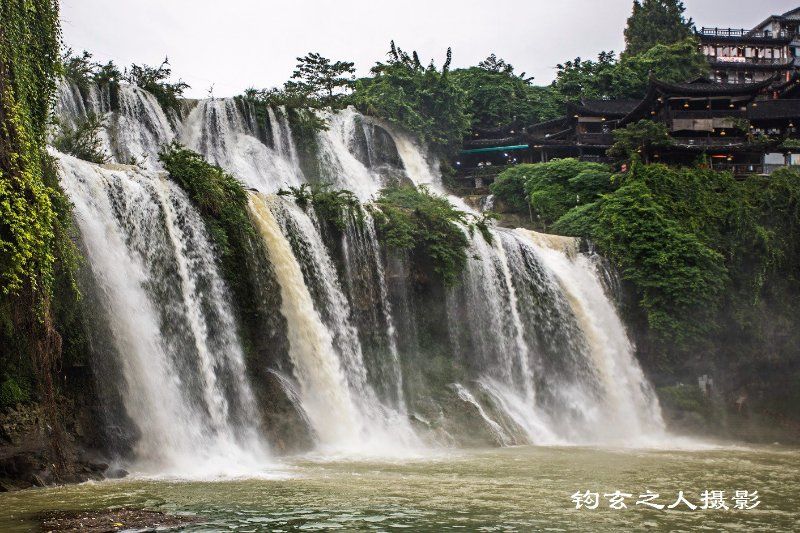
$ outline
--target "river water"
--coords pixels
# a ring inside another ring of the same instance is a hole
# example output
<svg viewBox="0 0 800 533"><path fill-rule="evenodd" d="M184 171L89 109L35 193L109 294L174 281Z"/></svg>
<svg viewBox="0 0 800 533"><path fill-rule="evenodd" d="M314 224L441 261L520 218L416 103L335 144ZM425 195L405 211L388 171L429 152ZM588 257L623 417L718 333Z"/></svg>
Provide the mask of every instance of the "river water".
<svg viewBox="0 0 800 533"><path fill-rule="evenodd" d="M800 450L776 446L752 448L722 448L676 451L523 446L489 450L441 452L397 461L361 461L308 457L288 459L258 478L192 481L172 479L129 479L0 494L0 531L36 531L38 513L54 510L104 509L123 506L197 515L201 521L183 529L189 531L397 530L434 531L453 529L472 531L611 531L630 530L685 531L702 529L712 531L797 531L800 527L796 496L800 483ZM672 505L681 489L689 501L700 506L702 490L723 490L729 510L690 510L683 505L674 510L658 510L635 504L639 495L649 490L660 494L657 503ZM735 490L758 491L760 504L751 510L733 510ZM600 504L596 510L576 509L571 495L587 491L600 493ZM612 510L603 494L618 491L633 494L625 510Z"/></svg>

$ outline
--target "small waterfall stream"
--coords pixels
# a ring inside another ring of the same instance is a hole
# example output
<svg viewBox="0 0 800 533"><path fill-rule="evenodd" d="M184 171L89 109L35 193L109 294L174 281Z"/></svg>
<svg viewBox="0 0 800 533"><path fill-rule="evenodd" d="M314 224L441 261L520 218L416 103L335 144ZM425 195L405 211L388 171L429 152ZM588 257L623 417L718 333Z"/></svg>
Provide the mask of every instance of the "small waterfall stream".
<svg viewBox="0 0 800 533"><path fill-rule="evenodd" d="M272 404L256 406L248 375L229 296L216 270L214 252L200 218L178 187L158 174L157 150L175 138L232 174L249 188L249 214L275 276L286 343L260 364L273 373L286 398L296 404L319 452L367 455L400 453L430 445L488 444L652 443L666 438L657 400L634 356L634 350L592 258L577 251L577 240L493 227L491 244L479 234L470 237L467 266L458 285L427 294L412 277L408 257L382 247L369 212L359 221L350 218L342 231L332 232L316 217L313 204L305 209L272 193L283 187L307 183L285 109L270 108L260 120L246 103L232 99L200 100L180 118L168 119L152 96L137 88L121 87L118 109L111 111L107 96L93 86L87 93L63 83L58 107L61 120L74 121L92 111L107 117L102 137L113 162L136 161L141 168L97 166L59 155L61 181L73 203L92 272L102 292L125 379L124 403L138 430L135 453L141 465L172 465L176 471L191 470L199 463L193 450L201 443L207 463L259 465L266 453L257 409L272 409ZM318 164L323 182L353 191L365 203L390 182L409 182L445 193L429 153L405 132L350 108L326 117L330 129L317 134ZM456 197L450 199L460 209L469 209Z"/></svg>

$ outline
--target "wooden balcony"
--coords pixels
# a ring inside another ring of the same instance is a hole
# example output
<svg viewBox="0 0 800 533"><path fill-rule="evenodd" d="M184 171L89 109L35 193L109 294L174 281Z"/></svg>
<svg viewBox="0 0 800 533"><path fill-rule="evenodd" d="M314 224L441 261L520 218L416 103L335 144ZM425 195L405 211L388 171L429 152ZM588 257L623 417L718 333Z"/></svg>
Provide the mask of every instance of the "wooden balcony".
<svg viewBox="0 0 800 533"><path fill-rule="evenodd" d="M703 27L697 32L700 36L707 37L738 38L773 40L784 40L792 38L793 34L783 30L779 32L761 31L756 31L738 28L720 28Z"/></svg>

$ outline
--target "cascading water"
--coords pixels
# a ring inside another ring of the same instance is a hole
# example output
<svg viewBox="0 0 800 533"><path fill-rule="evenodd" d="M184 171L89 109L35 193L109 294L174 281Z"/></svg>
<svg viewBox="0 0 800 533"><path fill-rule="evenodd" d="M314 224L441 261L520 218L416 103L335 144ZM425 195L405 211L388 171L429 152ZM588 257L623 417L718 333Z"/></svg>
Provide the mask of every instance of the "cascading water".
<svg viewBox="0 0 800 533"><path fill-rule="evenodd" d="M422 442L519 444L644 443L664 435L658 402L636 361L622 323L603 287L596 262L577 251L576 241L517 230L491 229L491 244L478 234L469 237L468 263L459 284L427 298L412 277L408 258L381 247L369 213L359 221L349 217L343 230L334 235L316 218L313 204L305 208L270 194L285 186L306 183L285 109L268 108L262 117L242 99L201 99L182 119L169 121L152 96L136 88L121 88L117 110L111 110L108 95L94 87L85 91L63 84L59 112L68 121L92 112L106 114L104 137L112 160L125 163L133 156L144 168L159 168L155 157L162 144L176 138L250 187L249 213L275 274L287 344L266 364L299 412L321 451L371 454L419 447ZM193 442L205 442L224 456L243 458L260 447L236 331L199 219L175 186L142 170L108 170L61 157L62 181L73 199L93 271L104 294L127 379L126 406L140 431L137 454L164 463L177 460ZM319 179L367 200L388 183L409 182L444 193L432 157L410 136L396 127L349 109L325 117L330 127L317 135ZM469 209L459 198L450 198L459 209ZM483 428L486 439L470 439Z"/></svg>
<svg viewBox="0 0 800 533"><path fill-rule="evenodd" d="M135 468L147 472L206 475L257 470L267 455L259 437L258 416L246 377L244 361L226 289L217 272L213 254L202 221L180 189L156 174L130 167L115 169L105 168L53 152L57 155L61 183L74 205L74 211L94 279L120 360L126 415L133 421L138 437L134 447Z"/></svg>
<svg viewBox="0 0 800 533"><path fill-rule="evenodd" d="M234 175L246 185L264 192L274 192L283 187L299 185L305 181L299 163L289 127L284 113L279 112L280 119L271 108L269 114L269 128L273 145L269 146L258 136L262 126L252 116L253 111L248 108L246 103L239 103L232 98L200 100L181 125L180 141L203 156L206 160L223 168ZM248 109L247 116L243 111L243 107Z"/></svg>
<svg viewBox="0 0 800 533"><path fill-rule="evenodd" d="M595 267L587 257L578 253L576 239L550 236L519 230L512 232L502 230L494 233L498 241L494 247L472 244L479 260L471 259L463 287L455 291L458 299L450 308L478 310L486 324L480 328L469 328L464 333L477 352L477 386L486 392L495 406L525 431L528 440L535 443L612 442L629 443L642 436L658 438L664 430L657 402L633 356L633 350L616 311L604 291ZM488 332L502 332L499 336Z"/></svg>
<svg viewBox="0 0 800 533"><path fill-rule="evenodd" d="M359 331L369 337L368 345L376 348L371 363L367 365L370 381L381 393L381 398L401 411L405 410L402 374L391 303L389 297L385 271L373 218L368 212L362 211L360 221L353 216L348 218L346 228L342 240L342 248L345 270L345 280L348 290L349 299L359 311Z"/></svg>
<svg viewBox="0 0 800 533"><path fill-rule="evenodd" d="M175 131L172 124L153 95L137 87L125 84L119 85L112 100L111 90L107 87L102 89L94 84L89 84L82 91L74 84L62 81L59 88L56 115L60 121L72 127L92 114L102 118L104 127L100 133L102 148L111 161L124 164L134 164L146 170L156 170L161 168L158 158L158 154L162 147L174 139Z"/></svg>
<svg viewBox="0 0 800 533"><path fill-rule="evenodd" d="M417 441L400 411L380 402L369 379L356 329L351 323L349 303L342 290L334 267L317 228L309 216L293 205L274 197L267 198L251 192L249 205L252 218L262 238L276 273L281 290L282 302L281 311L287 320L290 351L304 410L311 420L320 445L329 450L348 452L387 452L398 445L414 445Z"/></svg>

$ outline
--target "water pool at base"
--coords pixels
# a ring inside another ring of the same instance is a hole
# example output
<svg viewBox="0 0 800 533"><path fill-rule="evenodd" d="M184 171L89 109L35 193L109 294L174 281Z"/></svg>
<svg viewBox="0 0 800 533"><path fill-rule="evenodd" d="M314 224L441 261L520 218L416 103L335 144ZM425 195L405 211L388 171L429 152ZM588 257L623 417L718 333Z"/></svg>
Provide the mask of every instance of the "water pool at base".
<svg viewBox="0 0 800 533"><path fill-rule="evenodd" d="M454 529L470 531L610 531L633 530L672 531L795 531L800 530L800 514L796 497L800 484L800 450L776 446L674 451L525 446L490 450L461 451L421 458L388 461L339 459L292 458L255 478L218 480L128 479L0 494L0 531L38 531L41 513L129 507L196 515L199 522L182 528L186 531L388 531L392 530L437 531ZM722 490L729 510L690 510L683 505L675 510L658 510L635 504L638 495L649 490L660 494L655 503L672 504L681 489L691 503L700 505L702 491ZM736 490L758 491L759 506L749 510L733 510ZM597 510L575 509L571 495L586 491L601 493ZM612 510L603 494L618 491L634 494L625 500L627 509Z"/></svg>

